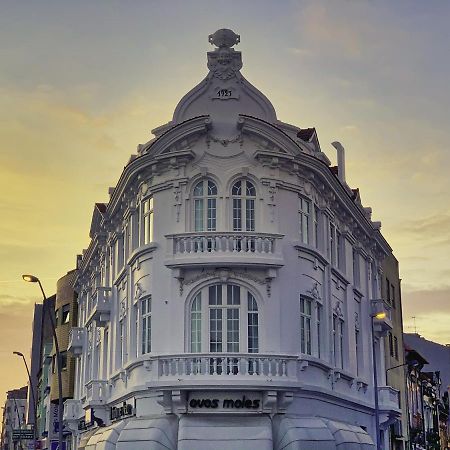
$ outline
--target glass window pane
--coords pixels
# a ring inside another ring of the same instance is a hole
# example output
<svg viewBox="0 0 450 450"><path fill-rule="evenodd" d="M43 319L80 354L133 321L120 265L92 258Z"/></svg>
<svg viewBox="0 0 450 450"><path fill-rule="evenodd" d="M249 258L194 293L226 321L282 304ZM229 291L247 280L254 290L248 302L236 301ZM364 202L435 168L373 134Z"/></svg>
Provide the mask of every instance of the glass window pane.
<svg viewBox="0 0 450 450"><path fill-rule="evenodd" d="M227 352L239 352L239 308L228 308L227 311Z"/></svg>
<svg viewBox="0 0 450 450"><path fill-rule="evenodd" d="M209 305L222 305L222 285L214 285L209 287Z"/></svg>
<svg viewBox="0 0 450 450"><path fill-rule="evenodd" d="M207 220L207 231L215 231L216 229L216 199L208 199L207 202L208 202L208 206L207 215L208 215Z"/></svg>
<svg viewBox="0 0 450 450"><path fill-rule="evenodd" d="M208 195L210 196L217 195L217 188L215 184L215 183L210 180L208 180Z"/></svg>
<svg viewBox="0 0 450 450"><path fill-rule="evenodd" d="M242 231L242 206L241 199L238 199L234 198L233 201L233 231Z"/></svg>
<svg viewBox="0 0 450 450"><path fill-rule="evenodd" d="M256 190L254 186L251 182L247 181L246 184L246 195L249 196L256 196Z"/></svg>
<svg viewBox="0 0 450 450"><path fill-rule="evenodd" d="M200 181L195 187L193 193L194 196L203 196L203 181Z"/></svg>
<svg viewBox="0 0 450 450"><path fill-rule="evenodd" d="M232 195L241 195L241 181L239 180L233 185L232 190Z"/></svg>
<svg viewBox="0 0 450 450"><path fill-rule="evenodd" d="M240 287L236 285L227 285L227 304L230 305L240 305Z"/></svg>

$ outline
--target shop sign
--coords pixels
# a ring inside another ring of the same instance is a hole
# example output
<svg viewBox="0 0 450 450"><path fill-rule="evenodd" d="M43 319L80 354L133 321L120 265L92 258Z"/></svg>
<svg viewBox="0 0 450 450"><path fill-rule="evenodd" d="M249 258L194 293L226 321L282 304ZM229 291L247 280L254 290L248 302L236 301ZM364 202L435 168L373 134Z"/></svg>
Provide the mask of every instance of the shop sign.
<svg viewBox="0 0 450 450"><path fill-rule="evenodd" d="M110 408L110 420L113 421L119 420L128 417L133 416L135 413L135 402L134 400L134 405L125 401L121 404L115 405Z"/></svg>
<svg viewBox="0 0 450 450"><path fill-rule="evenodd" d="M262 413L262 393L258 392L235 392L219 391L205 392L191 391L188 396L187 403L187 409L188 413Z"/></svg>

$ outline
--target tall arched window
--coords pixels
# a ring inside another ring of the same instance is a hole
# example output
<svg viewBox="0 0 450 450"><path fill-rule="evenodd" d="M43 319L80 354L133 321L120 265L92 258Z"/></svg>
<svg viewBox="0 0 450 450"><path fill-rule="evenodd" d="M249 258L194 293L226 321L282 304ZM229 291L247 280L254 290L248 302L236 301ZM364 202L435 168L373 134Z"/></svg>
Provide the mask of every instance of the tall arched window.
<svg viewBox="0 0 450 450"><path fill-rule="evenodd" d="M217 213L217 186L213 181L205 179L198 182L195 186L193 191L194 207L194 231L216 231Z"/></svg>
<svg viewBox="0 0 450 450"><path fill-rule="evenodd" d="M195 295L190 308L190 351L194 353L202 352L221 353L237 353L242 352L259 353L259 319L258 306L255 298L249 290L236 284L226 283L224 284L214 284L203 288ZM202 322L206 319L207 323ZM202 333L203 328L206 332Z"/></svg>
<svg viewBox="0 0 450 450"><path fill-rule="evenodd" d="M244 179L236 181L233 185L231 190L232 198L232 213L233 231L255 231L255 209L256 189L252 182Z"/></svg>

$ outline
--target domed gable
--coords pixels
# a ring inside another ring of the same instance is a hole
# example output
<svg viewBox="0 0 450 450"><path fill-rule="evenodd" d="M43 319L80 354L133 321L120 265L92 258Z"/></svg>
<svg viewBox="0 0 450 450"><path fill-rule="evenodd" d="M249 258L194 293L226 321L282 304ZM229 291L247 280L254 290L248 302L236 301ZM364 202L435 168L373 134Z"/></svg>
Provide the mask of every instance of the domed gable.
<svg viewBox="0 0 450 450"><path fill-rule="evenodd" d="M197 116L210 115L213 126L219 134L231 132L231 127L236 125L239 113L259 118L271 123L276 121L276 113L270 101L241 75L242 61L241 52L235 51L232 47L240 42L240 37L230 30L222 29L209 36L209 42L216 47L213 51L207 53L209 72L205 79L183 97L175 109L172 126Z"/></svg>

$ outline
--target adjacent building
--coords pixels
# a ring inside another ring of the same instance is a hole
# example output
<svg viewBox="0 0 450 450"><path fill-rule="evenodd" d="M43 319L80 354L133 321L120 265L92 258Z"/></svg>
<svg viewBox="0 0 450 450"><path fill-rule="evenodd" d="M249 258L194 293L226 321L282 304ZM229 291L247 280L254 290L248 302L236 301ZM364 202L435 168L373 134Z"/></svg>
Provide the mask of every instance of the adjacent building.
<svg viewBox="0 0 450 450"><path fill-rule="evenodd" d="M386 385L391 386L399 392L399 407L402 412L401 417L395 416L390 420L389 431L389 449L394 450L405 450L409 448L409 438L407 388L406 382L407 364L404 356L402 306L401 297L401 284L399 276L399 265L397 260L391 252L384 260L382 264L382 296L387 308L392 327L388 332L384 340L385 371Z"/></svg>
<svg viewBox="0 0 450 450"><path fill-rule="evenodd" d="M8 391L7 396L3 410L2 427L1 441L0 446L1 450L19 450L26 449L29 436L26 434L28 430L27 429L26 417L27 409L27 394L28 388L25 386L21 388Z"/></svg>
<svg viewBox="0 0 450 450"><path fill-rule="evenodd" d="M385 336L392 331L392 307L383 298L383 261L393 253L380 231L380 223L371 221L371 208L364 208L358 192L346 184L344 150L338 142L332 143L338 153L338 166L334 168L321 148L315 128L300 128L280 121L270 101L241 75L242 54L233 48L241 38L230 30L219 30L208 38L214 49L207 54L209 71L205 79L184 96L175 109L172 121L152 131L156 138L138 146L111 192L108 204L95 204L90 232L91 241L78 263L78 325L71 330L68 349L77 357L74 399L65 401L65 419L74 433L73 448L201 450L206 449L374 449L376 440L384 450L390 447L390 425L402 416L398 389L386 384ZM373 349L377 363L378 405L375 400ZM380 423L380 434L376 432L376 409Z"/></svg>

